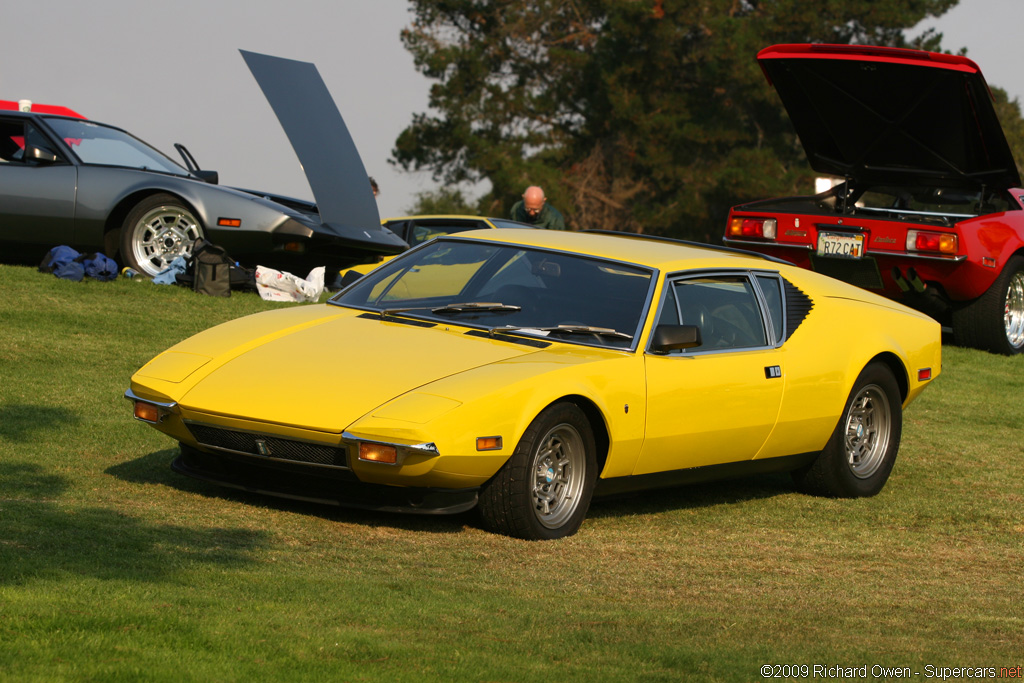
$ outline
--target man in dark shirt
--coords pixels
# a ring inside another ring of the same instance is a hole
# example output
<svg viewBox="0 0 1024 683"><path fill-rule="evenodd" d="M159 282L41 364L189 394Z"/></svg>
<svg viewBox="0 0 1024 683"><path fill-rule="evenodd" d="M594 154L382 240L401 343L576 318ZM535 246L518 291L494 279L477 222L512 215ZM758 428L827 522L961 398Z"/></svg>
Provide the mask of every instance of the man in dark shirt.
<svg viewBox="0 0 1024 683"><path fill-rule="evenodd" d="M511 216L512 220L535 225L541 228L557 230L566 230L562 214L552 206L546 203L546 198L542 189L537 186L529 186L524 193L522 200L518 201L511 209Z"/></svg>

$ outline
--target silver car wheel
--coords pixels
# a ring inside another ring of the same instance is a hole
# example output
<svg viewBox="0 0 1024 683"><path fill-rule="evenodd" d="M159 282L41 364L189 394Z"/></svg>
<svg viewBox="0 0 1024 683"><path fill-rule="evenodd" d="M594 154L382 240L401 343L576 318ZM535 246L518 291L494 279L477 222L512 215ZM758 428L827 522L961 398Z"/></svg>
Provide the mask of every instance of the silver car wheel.
<svg viewBox="0 0 1024 683"><path fill-rule="evenodd" d="M573 515L581 501L585 482L586 456L583 440L576 428L563 422L551 429L540 441L530 469L533 473L532 500L537 519L545 528L556 529L560 527Z"/></svg>
<svg viewBox="0 0 1024 683"><path fill-rule="evenodd" d="M888 398L884 390L878 385L870 384L863 387L853 399L846 419L845 440L845 449L850 469L855 476L861 479L869 478L876 472L883 462L889 445L891 412Z"/></svg>
<svg viewBox="0 0 1024 683"><path fill-rule="evenodd" d="M177 256L189 256L194 241L203 236L201 227L195 217L182 207L170 205L156 206L144 214L131 228L131 252L134 260L146 274L152 276L166 269Z"/></svg>
<svg viewBox="0 0 1024 683"><path fill-rule="evenodd" d="M1024 271L1018 271L1011 278L1006 295L1004 315L1004 323L1007 340L1013 348L1020 349L1024 344Z"/></svg>

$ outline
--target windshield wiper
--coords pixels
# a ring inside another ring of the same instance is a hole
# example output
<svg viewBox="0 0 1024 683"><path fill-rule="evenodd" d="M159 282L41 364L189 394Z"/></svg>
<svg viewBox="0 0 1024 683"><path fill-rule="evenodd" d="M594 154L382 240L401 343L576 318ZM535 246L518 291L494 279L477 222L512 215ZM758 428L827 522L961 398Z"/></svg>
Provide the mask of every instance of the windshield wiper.
<svg viewBox="0 0 1024 683"><path fill-rule="evenodd" d="M632 340L634 336L609 328L597 327L585 325L560 325L552 327L510 326L491 328L490 332L491 336L496 332L532 331L531 330L551 333L589 335L594 335L628 340Z"/></svg>
<svg viewBox="0 0 1024 683"><path fill-rule="evenodd" d="M435 314L475 312L513 312L522 310L520 306L503 304L498 302L470 302L466 303L451 304L439 307L415 307L382 309L380 313L382 319L386 317L413 311L424 311L428 310Z"/></svg>
<svg viewBox="0 0 1024 683"><path fill-rule="evenodd" d="M433 313L439 314L444 313L483 312L513 312L521 310L521 306L515 305L508 305L496 302L470 302L466 303L453 304L431 309Z"/></svg>

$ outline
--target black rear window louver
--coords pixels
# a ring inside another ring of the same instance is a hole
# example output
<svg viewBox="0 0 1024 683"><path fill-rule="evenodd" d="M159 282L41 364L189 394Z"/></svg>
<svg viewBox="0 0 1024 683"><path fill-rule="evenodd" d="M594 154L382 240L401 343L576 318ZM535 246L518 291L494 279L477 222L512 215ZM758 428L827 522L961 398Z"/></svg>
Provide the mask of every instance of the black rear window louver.
<svg viewBox="0 0 1024 683"><path fill-rule="evenodd" d="M786 305L786 340L788 340L813 308L814 304L812 300L801 290L783 278L782 282L784 286Z"/></svg>

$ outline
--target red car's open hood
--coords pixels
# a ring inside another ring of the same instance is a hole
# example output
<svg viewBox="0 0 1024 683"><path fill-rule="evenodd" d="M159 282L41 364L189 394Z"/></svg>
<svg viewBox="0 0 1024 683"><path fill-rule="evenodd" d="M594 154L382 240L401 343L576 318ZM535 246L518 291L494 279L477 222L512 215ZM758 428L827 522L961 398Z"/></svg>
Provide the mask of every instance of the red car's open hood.
<svg viewBox="0 0 1024 683"><path fill-rule="evenodd" d="M957 186L1019 187L1022 182L994 109L991 94L978 66L968 58L907 49L846 45L774 45L759 52L757 60L780 96L797 131L813 169L820 173L848 177L867 183L938 183Z"/></svg>

